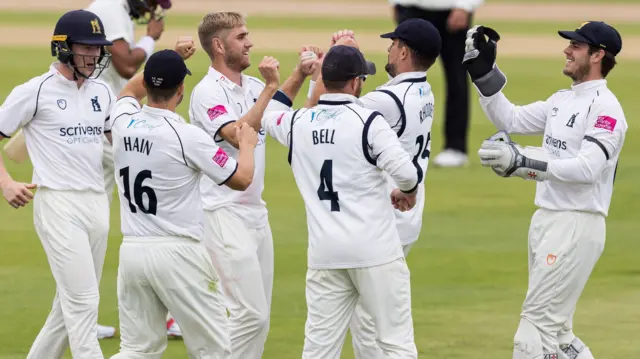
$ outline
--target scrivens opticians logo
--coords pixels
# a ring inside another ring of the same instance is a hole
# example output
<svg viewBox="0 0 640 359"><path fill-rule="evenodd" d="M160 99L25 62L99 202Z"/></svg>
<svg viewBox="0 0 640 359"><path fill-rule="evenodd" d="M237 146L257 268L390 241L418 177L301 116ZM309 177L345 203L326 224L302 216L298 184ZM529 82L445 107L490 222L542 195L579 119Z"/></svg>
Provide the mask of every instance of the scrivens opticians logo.
<svg viewBox="0 0 640 359"><path fill-rule="evenodd" d="M68 144L79 144L100 143L101 139L100 137L103 132L103 128L99 126L85 126L79 123L78 125L73 127L64 127L60 128L59 133L60 137L64 138Z"/></svg>

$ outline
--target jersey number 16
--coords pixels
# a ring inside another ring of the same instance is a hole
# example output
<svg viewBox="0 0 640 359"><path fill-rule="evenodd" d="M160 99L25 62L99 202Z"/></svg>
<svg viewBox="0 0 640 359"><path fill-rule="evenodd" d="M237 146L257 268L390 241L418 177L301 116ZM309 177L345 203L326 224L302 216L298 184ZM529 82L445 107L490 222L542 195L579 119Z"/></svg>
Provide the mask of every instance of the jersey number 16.
<svg viewBox="0 0 640 359"><path fill-rule="evenodd" d="M130 177L129 172L129 167L125 167L119 170L119 176L123 178L124 195L128 202L131 213L137 213L137 207L142 212L146 214L156 215L157 207L157 197L154 191L150 186L143 186L144 179L152 178L152 174L150 170L143 170L138 173L134 181L133 190L135 205L131 202L130 186L129 181ZM146 194L148 198L148 206L145 207L143 199L143 194Z"/></svg>

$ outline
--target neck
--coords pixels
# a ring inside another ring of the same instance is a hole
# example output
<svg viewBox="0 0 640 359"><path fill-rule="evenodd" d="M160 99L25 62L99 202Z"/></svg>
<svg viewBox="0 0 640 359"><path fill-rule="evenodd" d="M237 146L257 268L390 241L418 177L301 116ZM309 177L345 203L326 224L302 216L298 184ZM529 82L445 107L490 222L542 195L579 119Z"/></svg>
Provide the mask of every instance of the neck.
<svg viewBox="0 0 640 359"><path fill-rule="evenodd" d="M168 110L172 112L175 112L177 105L177 104L172 101L168 102L154 102L150 100L147 101L147 106L150 107L159 109Z"/></svg>
<svg viewBox="0 0 640 359"><path fill-rule="evenodd" d="M575 79L573 83L574 86L577 85L591 81L601 80L604 78L598 73L591 73L579 79Z"/></svg>
<svg viewBox="0 0 640 359"><path fill-rule="evenodd" d="M227 65L223 59L214 59L211 65L214 69L239 86L242 86L242 76L241 72L236 71L232 69Z"/></svg>
<svg viewBox="0 0 640 359"><path fill-rule="evenodd" d="M346 95L355 96L350 89L348 89L344 88L346 89L335 90L331 90L327 89L326 92L328 94L339 94Z"/></svg>
<svg viewBox="0 0 640 359"><path fill-rule="evenodd" d="M82 85L85 80L85 78L77 75L75 74L75 70L70 66L66 64L59 63L55 64L56 68L67 80L76 82L78 89Z"/></svg>

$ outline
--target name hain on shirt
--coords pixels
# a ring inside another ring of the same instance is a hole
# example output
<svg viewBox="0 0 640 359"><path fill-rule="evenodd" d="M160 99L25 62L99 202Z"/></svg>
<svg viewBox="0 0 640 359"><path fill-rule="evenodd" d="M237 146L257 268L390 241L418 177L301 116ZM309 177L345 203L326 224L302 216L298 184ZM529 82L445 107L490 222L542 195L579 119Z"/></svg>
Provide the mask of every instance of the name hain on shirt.
<svg viewBox="0 0 640 359"><path fill-rule="evenodd" d="M313 144L315 145L322 144L335 144L334 141L335 130L333 129L322 129L318 130L313 130L312 133Z"/></svg>
<svg viewBox="0 0 640 359"><path fill-rule="evenodd" d="M102 135L103 128L99 126L85 126L79 123L78 122L78 126L70 127L63 127L59 129L59 137L65 137L68 144L80 144L99 143L103 140L99 137Z"/></svg>
<svg viewBox="0 0 640 359"><path fill-rule="evenodd" d="M132 152L136 152L146 154L147 156L149 155L153 145L153 143L143 138L138 138L136 137L132 138L127 136L123 138L125 151Z"/></svg>

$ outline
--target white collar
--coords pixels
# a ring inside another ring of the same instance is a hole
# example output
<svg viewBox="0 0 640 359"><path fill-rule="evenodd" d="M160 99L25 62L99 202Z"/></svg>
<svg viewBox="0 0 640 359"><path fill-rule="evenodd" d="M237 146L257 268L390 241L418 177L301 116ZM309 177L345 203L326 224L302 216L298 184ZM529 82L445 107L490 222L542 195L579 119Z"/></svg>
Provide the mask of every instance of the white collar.
<svg viewBox="0 0 640 359"><path fill-rule="evenodd" d="M236 91L240 90L240 91L244 92L248 91L248 80L247 75L241 74L241 82L242 86L239 86L211 66L209 66L208 72L208 76L210 76L216 81L217 81L227 88L232 91Z"/></svg>
<svg viewBox="0 0 640 359"><path fill-rule="evenodd" d="M346 104L353 103L361 105L361 103L356 96L343 93L328 93L320 96L318 103L318 105L342 105Z"/></svg>
<svg viewBox="0 0 640 359"><path fill-rule="evenodd" d="M162 109L153 107L150 107L146 105L143 105L142 110L142 111L151 115L155 117L159 117L158 116L173 120L174 122L183 123L185 122L178 114L172 111L166 109Z"/></svg>
<svg viewBox="0 0 640 359"><path fill-rule="evenodd" d="M577 85L572 85L571 88L577 95L583 94L598 90L599 88L604 87L605 87L607 83L607 79L601 79L597 80L593 80L584 82Z"/></svg>
<svg viewBox="0 0 640 359"><path fill-rule="evenodd" d="M381 87L394 85L405 82L426 82L426 73L418 71L419 72L407 72L399 74L393 78L383 85Z"/></svg>

